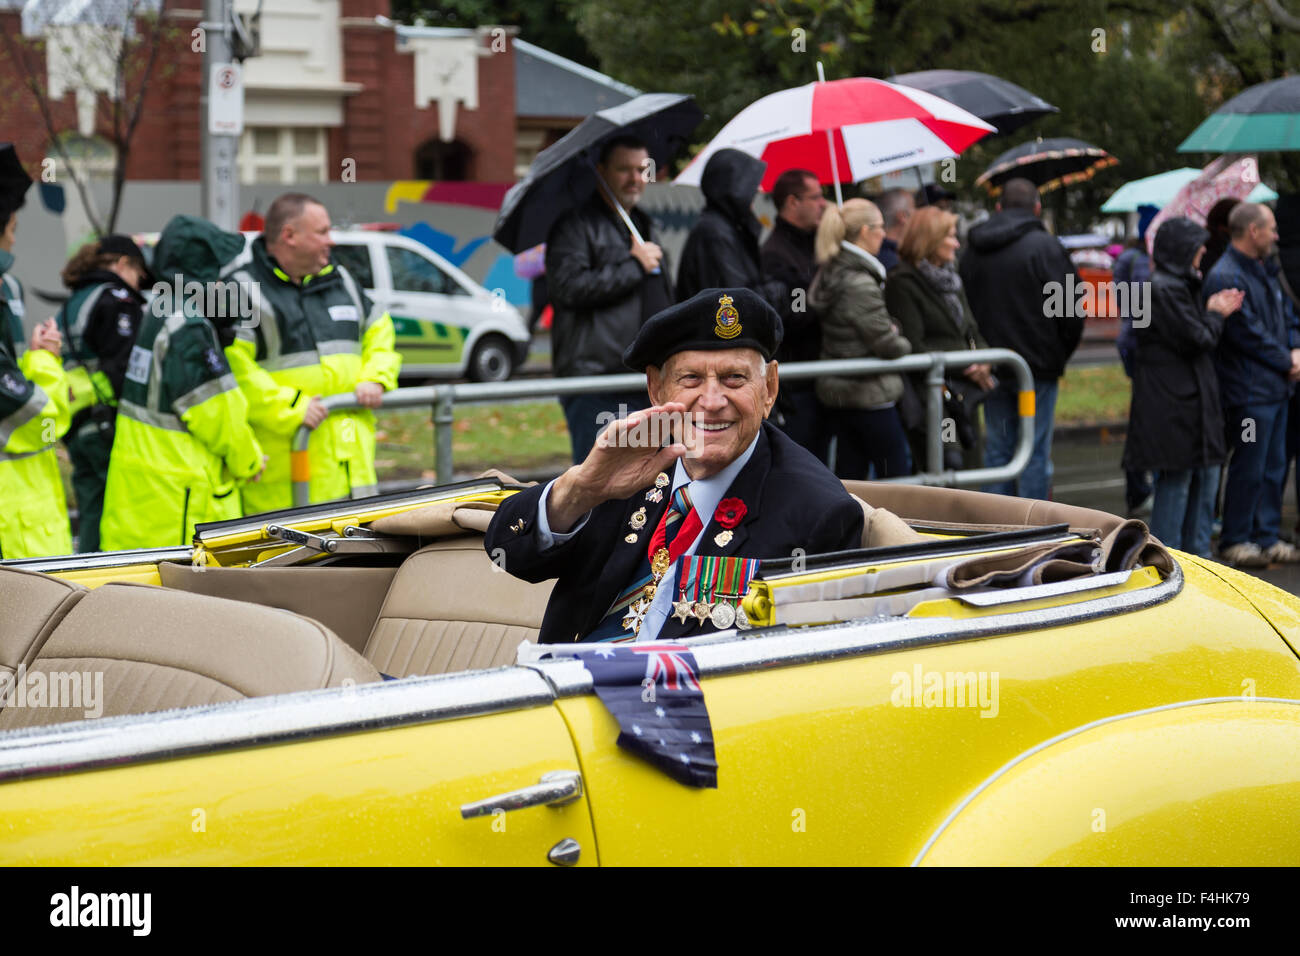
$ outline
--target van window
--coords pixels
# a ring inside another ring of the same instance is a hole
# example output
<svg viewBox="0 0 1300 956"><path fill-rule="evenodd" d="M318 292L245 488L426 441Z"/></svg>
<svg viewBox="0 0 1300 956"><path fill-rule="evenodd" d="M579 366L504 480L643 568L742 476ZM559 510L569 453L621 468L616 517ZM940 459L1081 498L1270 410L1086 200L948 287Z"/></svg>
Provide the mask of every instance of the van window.
<svg viewBox="0 0 1300 956"><path fill-rule="evenodd" d="M454 295L468 295L469 293L431 261L415 251L402 247L391 246L386 248L394 290L402 292L435 293Z"/></svg>
<svg viewBox="0 0 1300 956"><path fill-rule="evenodd" d="M336 244L333 248L333 256L336 261L347 269L360 284L363 289L374 290L374 285L369 248L363 244Z"/></svg>

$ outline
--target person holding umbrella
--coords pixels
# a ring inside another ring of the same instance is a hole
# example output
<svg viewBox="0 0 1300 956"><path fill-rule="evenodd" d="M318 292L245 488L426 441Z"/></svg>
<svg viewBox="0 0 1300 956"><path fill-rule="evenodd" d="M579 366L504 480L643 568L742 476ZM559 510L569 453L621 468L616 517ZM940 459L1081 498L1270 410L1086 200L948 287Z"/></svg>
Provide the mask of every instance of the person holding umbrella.
<svg viewBox="0 0 1300 956"><path fill-rule="evenodd" d="M28 342L23 329L23 294L21 284L10 272L14 259L18 212L31 181L24 171L11 144L0 144L0 557L8 559L68 554L71 550L71 537L64 493L53 444L67 429L70 421L67 382L60 356L62 339L52 318L35 327Z"/></svg>
<svg viewBox="0 0 1300 956"><path fill-rule="evenodd" d="M650 155L644 141L627 134L612 137L601 146L596 166L598 187L587 202L557 219L546 241L546 270L554 314L552 328L553 367L557 377L625 373L621 354L646 320L673 303L666 256L654 239L650 217L634 208L644 194ZM621 417L647 406L644 393L612 392L560 397L568 426L574 463L583 462L610 414ZM616 204L633 221L637 235L621 220Z"/></svg>

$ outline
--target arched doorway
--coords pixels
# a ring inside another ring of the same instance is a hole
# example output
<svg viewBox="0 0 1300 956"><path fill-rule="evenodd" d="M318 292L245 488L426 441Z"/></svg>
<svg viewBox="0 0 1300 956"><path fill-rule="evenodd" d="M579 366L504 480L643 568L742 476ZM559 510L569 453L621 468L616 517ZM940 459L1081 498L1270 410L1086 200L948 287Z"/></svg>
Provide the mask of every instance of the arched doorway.
<svg viewBox="0 0 1300 956"><path fill-rule="evenodd" d="M458 181L465 181L474 179L473 161L474 155L473 149L458 139L447 143L435 138L427 141L417 148L415 155L415 178L423 180Z"/></svg>

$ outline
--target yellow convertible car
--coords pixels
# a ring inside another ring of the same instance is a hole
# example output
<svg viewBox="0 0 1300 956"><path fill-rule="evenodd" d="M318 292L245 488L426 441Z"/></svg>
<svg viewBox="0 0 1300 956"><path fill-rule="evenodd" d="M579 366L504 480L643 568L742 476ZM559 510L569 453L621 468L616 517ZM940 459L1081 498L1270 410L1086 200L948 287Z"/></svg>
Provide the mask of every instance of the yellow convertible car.
<svg viewBox="0 0 1300 956"><path fill-rule="evenodd" d="M1141 525L1088 509L946 489L850 482L868 517L862 550L763 562L742 603L748 625L687 640L709 716L717 764L717 788L688 786L618 744L619 729L581 660L533 644L550 589L502 574L482 550L482 532L497 505L519 486L496 477L201 526L193 547L0 562L0 853L4 864L981 864L1300 864L1300 600L1232 569L1163 548Z"/></svg>

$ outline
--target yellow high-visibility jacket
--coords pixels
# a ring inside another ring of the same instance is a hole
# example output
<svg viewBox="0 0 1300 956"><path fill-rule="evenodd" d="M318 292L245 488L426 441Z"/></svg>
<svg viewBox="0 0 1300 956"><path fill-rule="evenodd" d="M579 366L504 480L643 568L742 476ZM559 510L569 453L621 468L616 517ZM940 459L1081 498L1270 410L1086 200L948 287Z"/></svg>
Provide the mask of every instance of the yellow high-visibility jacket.
<svg viewBox="0 0 1300 956"><path fill-rule="evenodd" d="M259 472L263 454L247 421L247 404L234 378L213 326L199 315L186 311L163 316L146 315L132 353L119 401L116 429L106 487L100 540L105 551L191 544L196 523L241 517L240 483Z"/></svg>
<svg viewBox="0 0 1300 956"><path fill-rule="evenodd" d="M55 442L68 430L70 419L67 382L60 357L44 350L27 351L22 321L23 305L21 284L6 272L14 260L11 254L0 249L0 557L11 558L66 555L73 549L63 486L54 449Z"/></svg>
<svg viewBox="0 0 1300 956"><path fill-rule="evenodd" d="M333 264L296 285L267 252L262 237L248 242L243 253L222 270L223 277L246 284L255 314L239 323L234 343L225 350L249 406L249 421L269 460L263 480L243 489L245 515L292 507L291 442L312 397L352 392L360 382L376 382L387 390L396 387L401 360L396 350L394 327L387 313L378 313L346 268ZM310 500L314 502L376 494L375 423L372 411L334 412L309 436Z"/></svg>

